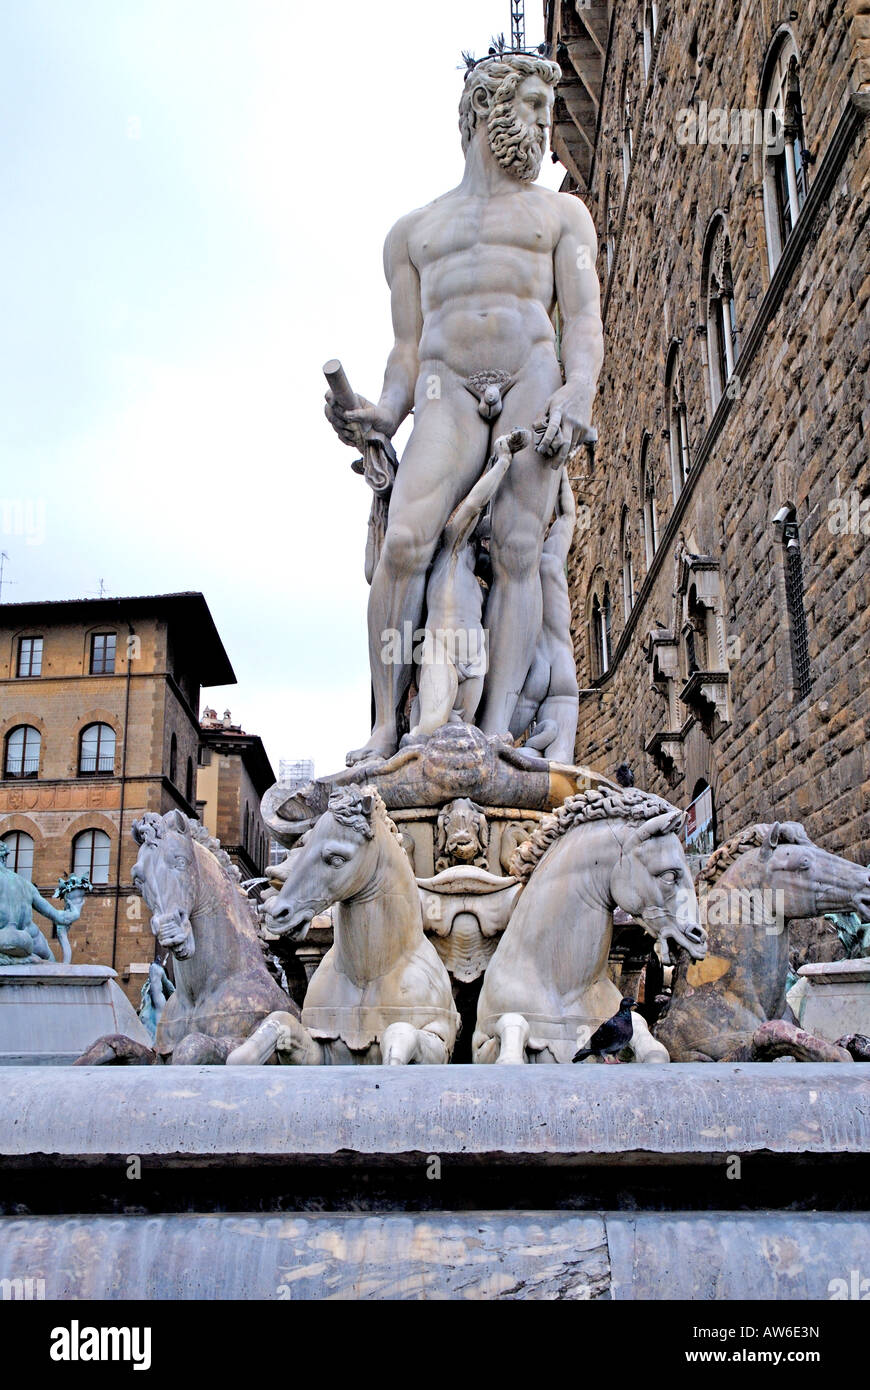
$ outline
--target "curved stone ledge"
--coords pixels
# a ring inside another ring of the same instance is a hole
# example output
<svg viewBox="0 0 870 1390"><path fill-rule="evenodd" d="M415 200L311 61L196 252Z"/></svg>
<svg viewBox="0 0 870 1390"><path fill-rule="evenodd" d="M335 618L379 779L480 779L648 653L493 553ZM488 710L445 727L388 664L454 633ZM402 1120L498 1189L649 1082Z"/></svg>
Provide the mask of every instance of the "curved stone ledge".
<svg viewBox="0 0 870 1390"><path fill-rule="evenodd" d="M859 1064L695 1064L663 1066L619 1066L243 1068L7 1068L0 1110L0 1157L6 1164L39 1166L52 1158L91 1165L133 1153L170 1166L229 1160L234 1164L315 1161L396 1163L430 1153L470 1162L495 1159L538 1164L701 1161L731 1154L825 1155L870 1153L870 1068Z"/></svg>
<svg viewBox="0 0 870 1390"><path fill-rule="evenodd" d="M367 1215L344 1213L265 1215L78 1217L28 1217L3 1221L0 1248L0 1281L9 1296L25 1297L27 1285L45 1299L267 1299L288 1300L459 1299L636 1300L829 1299L835 1279L846 1288L865 1258L870 1232L868 1216L762 1212L742 1216L731 1213L590 1214L487 1212Z"/></svg>

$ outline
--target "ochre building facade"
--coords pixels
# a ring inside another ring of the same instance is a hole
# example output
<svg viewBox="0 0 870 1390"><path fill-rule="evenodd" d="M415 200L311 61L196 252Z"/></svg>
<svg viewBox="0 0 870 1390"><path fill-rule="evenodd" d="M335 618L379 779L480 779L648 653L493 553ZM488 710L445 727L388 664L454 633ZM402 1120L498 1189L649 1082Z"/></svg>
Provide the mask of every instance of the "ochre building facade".
<svg viewBox="0 0 870 1390"><path fill-rule="evenodd" d="M73 870L88 873L95 888L70 935L74 963L111 964L132 999L137 1001L143 972L156 953L147 909L129 880L138 849L131 835L132 822L146 811L164 813L174 808L196 816L196 778L200 736L198 715L201 686L233 684L236 678L201 593L0 605L0 834L10 850L8 866L28 875L50 897L59 877Z"/></svg>

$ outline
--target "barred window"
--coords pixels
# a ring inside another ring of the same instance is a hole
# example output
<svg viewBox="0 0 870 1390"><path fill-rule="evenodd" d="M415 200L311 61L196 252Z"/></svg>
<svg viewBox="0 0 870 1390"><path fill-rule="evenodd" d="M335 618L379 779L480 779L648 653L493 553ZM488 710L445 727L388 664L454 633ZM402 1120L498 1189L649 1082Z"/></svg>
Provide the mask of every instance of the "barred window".
<svg viewBox="0 0 870 1390"><path fill-rule="evenodd" d="M26 879L33 880L34 842L31 836L24 832L18 831L13 831L2 836L3 843L8 847L8 855L6 863L6 867Z"/></svg>
<svg viewBox="0 0 870 1390"><path fill-rule="evenodd" d="M81 733L79 756L79 776L109 775L114 773L116 742L116 736L112 727L104 723L94 723L86 727Z"/></svg>
<svg viewBox="0 0 870 1390"><path fill-rule="evenodd" d="M86 830L75 837L73 844L73 873L77 875L87 875L93 885L106 885L109 881L110 847L109 835L100 830Z"/></svg>
<svg viewBox="0 0 870 1390"><path fill-rule="evenodd" d="M38 730L32 726L20 725L9 732L6 741L4 768L4 777L9 778L38 778L41 743L41 736Z"/></svg>
<svg viewBox="0 0 870 1390"><path fill-rule="evenodd" d="M782 541L784 548L785 589L789 623L793 684L796 695L799 700L807 696L812 688L813 680L809 657L808 629L804 600L804 581L798 524L793 509L782 525Z"/></svg>

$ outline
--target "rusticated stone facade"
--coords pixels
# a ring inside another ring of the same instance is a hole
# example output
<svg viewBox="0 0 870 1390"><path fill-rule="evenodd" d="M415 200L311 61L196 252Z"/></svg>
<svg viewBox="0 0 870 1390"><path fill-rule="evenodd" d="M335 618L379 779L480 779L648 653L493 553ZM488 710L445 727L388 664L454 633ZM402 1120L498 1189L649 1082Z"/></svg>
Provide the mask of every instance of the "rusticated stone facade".
<svg viewBox="0 0 870 1390"><path fill-rule="evenodd" d="M712 788L719 841L757 820L800 819L818 843L866 863L870 857L870 500L868 367L870 274L867 191L870 184L870 5L866 0L813 0L795 9L760 0L667 3L573 4L546 4L547 30L565 75L555 115L554 148L571 172L565 186L585 197L598 229L606 356L594 416L600 438L591 469L582 451L571 469L582 522L569 561L574 641L582 695L576 756L610 774L627 762L637 782L685 806L704 782ZM785 74L782 124L754 120L776 89L778 71Z"/></svg>

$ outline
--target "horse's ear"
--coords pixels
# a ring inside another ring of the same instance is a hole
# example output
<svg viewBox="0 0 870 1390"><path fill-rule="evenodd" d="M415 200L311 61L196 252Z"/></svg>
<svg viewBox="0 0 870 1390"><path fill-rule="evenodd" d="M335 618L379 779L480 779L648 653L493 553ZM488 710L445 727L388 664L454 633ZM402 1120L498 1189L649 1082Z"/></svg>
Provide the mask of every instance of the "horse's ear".
<svg viewBox="0 0 870 1390"><path fill-rule="evenodd" d="M189 823L187 818L177 807L167 814L166 823L168 828L183 834L189 833Z"/></svg>
<svg viewBox="0 0 870 1390"><path fill-rule="evenodd" d="M624 843L624 850L628 851L655 837L671 833L677 833L683 824L684 813L675 808L651 818L632 830Z"/></svg>
<svg viewBox="0 0 870 1390"><path fill-rule="evenodd" d="M360 808L363 814L370 819L374 806L374 798L372 794L366 793L361 796L360 801Z"/></svg>
<svg viewBox="0 0 870 1390"><path fill-rule="evenodd" d="M140 820L136 820L132 823L131 832L135 842L140 846L144 844L146 839L144 822Z"/></svg>
<svg viewBox="0 0 870 1390"><path fill-rule="evenodd" d="M760 857L762 861L768 859L779 844L781 824L777 822L772 824L762 846Z"/></svg>

